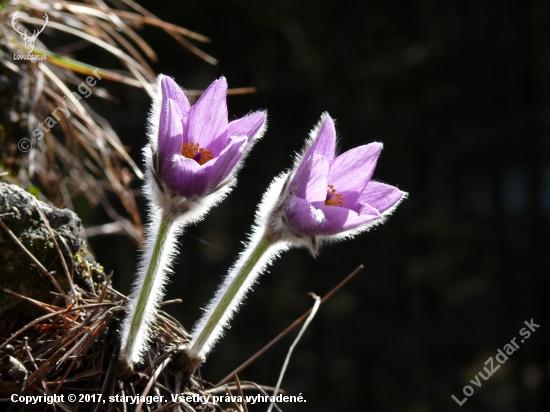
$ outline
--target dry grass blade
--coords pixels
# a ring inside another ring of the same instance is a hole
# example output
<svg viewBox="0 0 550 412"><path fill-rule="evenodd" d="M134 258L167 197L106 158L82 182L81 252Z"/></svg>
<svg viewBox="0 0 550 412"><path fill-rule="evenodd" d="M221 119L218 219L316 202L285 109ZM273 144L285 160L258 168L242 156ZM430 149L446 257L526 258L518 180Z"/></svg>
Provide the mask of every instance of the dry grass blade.
<svg viewBox="0 0 550 412"><path fill-rule="evenodd" d="M73 72L80 73L88 76L92 74L95 69L93 66L82 63L68 57L61 57L53 52L38 50L48 57L48 62L62 69L67 69ZM140 88L142 83L129 76L105 69L100 69L96 71L102 78L113 81Z"/></svg>
<svg viewBox="0 0 550 412"><path fill-rule="evenodd" d="M273 390L276 388L274 388L263 386L253 382L249 382L251 383L247 386L253 387L253 388L258 390L264 396L269 396L265 389L268 388L269 390ZM275 408L278 412L282 412L282 410L275 404L273 404ZM285 392L281 390L280 392L283 393ZM242 386L245 387L246 385Z"/></svg>
<svg viewBox="0 0 550 412"><path fill-rule="evenodd" d="M227 90L227 95L234 95L251 94L256 93L257 89L254 87L243 87L241 88L232 88ZM204 91L205 90L199 90L189 89L191 90L186 90L186 94L189 96L196 98L200 97Z"/></svg>
<svg viewBox="0 0 550 412"><path fill-rule="evenodd" d="M75 197L82 196L93 206L104 205L109 191L114 191L126 211L117 222L124 222L125 232L138 244L142 239L142 224L137 207L132 182L143 177L143 173L136 165L106 120L94 113L84 101L75 99L76 87L84 80L77 75L93 76L94 71L103 81L110 80L142 88L151 96L156 75L147 62L158 60L154 51L135 30L144 25L157 27L175 38L196 54L212 62L216 61L186 40L209 42L208 38L192 31L162 21L131 0L110 6L99 0L78 2L34 0L30 1L12 0L0 8L0 64L5 70L7 82L16 87L15 95L0 108L0 116L5 115L6 121L2 121L8 141L0 141L0 158L5 159L8 166L2 178L25 188L33 187L40 190L39 196L58 206L71 206ZM52 37L58 37L58 33L78 39L80 48L92 46L117 59L119 67L105 68L74 59L71 45L54 50L48 46ZM12 26L12 19L17 11L17 26L22 31L44 26L48 29L37 38L32 54L47 58L39 61L12 60L11 55L25 53L25 47L19 35ZM22 155L16 144L26 139L33 145L28 155ZM72 113L63 116L51 114L65 104L71 104ZM93 96L110 99L109 94L98 86L93 89ZM44 25L45 14L50 18Z"/></svg>
<svg viewBox="0 0 550 412"><path fill-rule="evenodd" d="M55 234L51 227L47 218L41 208L39 203L36 201L36 208L40 215L44 224L48 230L55 248L57 252L69 285L71 290L71 296L75 297L76 293L74 287L73 279L68 269L65 259L61 250L59 247ZM69 256L71 255L69 252Z"/></svg>
<svg viewBox="0 0 550 412"><path fill-rule="evenodd" d="M264 385L258 385L257 383L246 381L241 381L240 385L243 390L252 390L261 388L262 393L267 393L267 391L273 392L275 388L270 386ZM225 388L227 387L232 390L236 390L237 388L236 384L230 385L232 384L222 384L224 385L214 387L210 389L203 391L208 394L216 394L225 392ZM280 390L280 393L285 393L285 390Z"/></svg>
<svg viewBox="0 0 550 412"><path fill-rule="evenodd" d="M168 364L171 360L170 358L166 358L156 370L154 374L151 377L141 396L145 397L148 395L151 388L154 383L158 378L160 374L163 370ZM143 406L143 400L137 405L136 410L136 412L140 412Z"/></svg>
<svg viewBox="0 0 550 412"><path fill-rule="evenodd" d="M205 43L209 43L211 41L208 37L181 27L165 22L161 20L136 3L131 1L121 0L125 3L131 6L142 15L137 14L121 10L113 9L109 9L109 12L115 14L119 17L133 21L140 25L145 24L161 28L168 32L174 32ZM104 10L104 7L94 6L90 5L86 6L82 6L81 4L69 2L62 3L71 11L84 11L83 7L98 10Z"/></svg>
<svg viewBox="0 0 550 412"><path fill-rule="evenodd" d="M236 377L234 377L237 388L237 390L239 394L243 400L242 405L244 412L248 412L247 404L246 401L245 396L242 389L240 381L237 375L234 376Z"/></svg>
<svg viewBox="0 0 550 412"><path fill-rule="evenodd" d="M227 387L225 387L225 391L228 398L233 400L234 405L237 407L238 412L245 412L243 406L238 404L237 401L238 398L234 396L230 389Z"/></svg>
<svg viewBox="0 0 550 412"><path fill-rule="evenodd" d="M117 375L119 340L118 331L127 299L110 287L111 274L99 287L91 292L80 289L79 284L73 285L77 292L74 300L61 307L34 302L49 313L32 321L13 333L0 326L0 359L9 354L22 371L25 379L19 380L4 375L0 377L0 399L15 393L32 396L57 394L62 395L74 394L82 401L75 403L56 402L53 409L69 412L80 410L105 410L98 406L97 395L101 394L106 399L114 395L116 400L109 403L113 410L142 410L143 402L136 405L136 395L147 396L152 390L157 397L161 390L167 401L157 404L158 410L167 410L166 406L175 407L168 394L183 392L204 395L204 387L193 378L185 382L181 382L181 375L177 368L171 366L172 357L178 348L189 342L189 336L177 321L160 312L153 331L152 343L147 356L149 360L148 365L136 365L136 371L125 378ZM220 409L217 405L209 401L205 404L197 402L181 406L188 411ZM27 411L43 410L44 405L39 403L34 405L27 405ZM80 397L83 393L96 396ZM62 254L56 259L64 259Z"/></svg>
<svg viewBox="0 0 550 412"><path fill-rule="evenodd" d="M55 313L59 308L36 300L31 298L12 291L2 286L0 286L0 291L10 295L26 301L43 310L50 313Z"/></svg>
<svg viewBox="0 0 550 412"><path fill-rule="evenodd" d="M207 37L200 35L197 35L201 37L196 37L196 33L186 31L163 22L158 26L165 30L169 34L181 44L199 57L214 65L218 64L218 61L187 41L183 36L186 36L200 41L207 42L211 41ZM154 21L160 21L154 15L143 8L136 3L130 0L121 0ZM154 23L148 21L149 25Z"/></svg>
<svg viewBox="0 0 550 412"><path fill-rule="evenodd" d="M8 344L17 337L36 325L48 320L57 316L64 315L67 313L72 312L76 310L81 310L81 308L68 307L70 308L60 310L43 316L38 318L27 324L0 344L0 350L4 348ZM100 306L112 306L112 303L102 303L100 304L87 304L86 309L94 308Z"/></svg>
<svg viewBox="0 0 550 412"><path fill-rule="evenodd" d="M154 76L152 76L138 63L128 55L105 41L97 38L82 31L71 27L65 24L50 22L49 27L68 33L81 38L88 42L96 45L118 57L140 83L150 96L153 97L153 88ZM41 20L33 18L27 18L23 20L32 23L39 24Z"/></svg>
<svg viewBox="0 0 550 412"><path fill-rule="evenodd" d="M312 311L312 309L309 309L283 331L245 362L218 383L216 386L220 386L228 382L237 374L243 371L244 369L261 356L274 345L301 323L306 320ZM358 273L365 267L361 264L343 280L321 299L320 304L324 303L346 284Z"/></svg>
<svg viewBox="0 0 550 412"><path fill-rule="evenodd" d="M300 331L298 335L293 342L289 349L282 368L276 385L273 393L273 397L276 398L281 384L284 376L292 354L298 342L300 341L303 334L313 319L317 312L321 302L321 298L313 293L309 294L315 299L315 303L311 310ZM273 407L277 404L273 400L266 411L271 412Z"/></svg>

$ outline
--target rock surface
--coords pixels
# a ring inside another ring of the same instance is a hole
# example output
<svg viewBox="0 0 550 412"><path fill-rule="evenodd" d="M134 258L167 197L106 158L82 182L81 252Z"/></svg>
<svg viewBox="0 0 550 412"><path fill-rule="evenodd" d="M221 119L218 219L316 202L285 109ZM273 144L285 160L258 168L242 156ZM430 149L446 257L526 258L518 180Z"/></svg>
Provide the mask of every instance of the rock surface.
<svg viewBox="0 0 550 412"><path fill-rule="evenodd" d="M58 209L36 199L33 195L14 185L0 183L0 217L4 223L47 270L53 275L66 292L69 288L68 280L51 236L38 210L42 210L56 236L57 242L64 256L69 272L73 272L75 282L85 288L89 288L90 282L104 278L103 270L86 251L85 244L81 236L82 222L75 213L67 209ZM4 228L0 227L0 286L22 295L47 303L53 302L58 292L50 280L36 265L32 260L10 236ZM0 314L3 320L10 321L35 315L33 307L20 299L6 294L0 291ZM60 241L60 237L64 238L64 242Z"/></svg>

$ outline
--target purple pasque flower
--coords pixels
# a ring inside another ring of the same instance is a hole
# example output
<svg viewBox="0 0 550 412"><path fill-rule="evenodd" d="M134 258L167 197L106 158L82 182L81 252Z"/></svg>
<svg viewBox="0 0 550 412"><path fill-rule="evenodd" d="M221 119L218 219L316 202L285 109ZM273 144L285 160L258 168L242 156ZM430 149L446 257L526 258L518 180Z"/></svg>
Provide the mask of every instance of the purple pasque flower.
<svg viewBox="0 0 550 412"><path fill-rule="evenodd" d="M215 81L208 87L195 104L191 106L186 96L180 88L170 77L160 75L157 86L161 96L160 105L156 147L153 151L153 174L161 192L174 196L179 195L186 199L193 200L210 195L222 187L230 186L247 151L265 130L266 116L265 112L256 112L229 123L226 102L227 84L224 76ZM155 116L155 107L152 114Z"/></svg>
<svg viewBox="0 0 550 412"><path fill-rule="evenodd" d="M293 236L306 242L312 253L316 253L317 238L328 239L354 234L382 221L407 194L395 187L371 180L382 147L382 143L372 143L355 148L335 157L336 133L333 120L325 112L316 128L312 131L311 136L302 156L298 158L285 186L279 203L283 225Z"/></svg>

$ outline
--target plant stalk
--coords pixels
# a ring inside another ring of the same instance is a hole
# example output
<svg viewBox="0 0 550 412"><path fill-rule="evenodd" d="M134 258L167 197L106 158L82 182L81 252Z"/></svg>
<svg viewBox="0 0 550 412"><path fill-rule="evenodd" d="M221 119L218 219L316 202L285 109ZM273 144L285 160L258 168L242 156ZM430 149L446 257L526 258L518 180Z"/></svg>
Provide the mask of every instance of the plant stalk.
<svg viewBox="0 0 550 412"><path fill-rule="evenodd" d="M241 256L227 277L222 287L210 305L200 324L199 329L195 331L193 340L186 351L192 360L204 360L206 353L218 338L226 324L239 304L247 290L268 262L265 255L272 255L267 253L270 248L274 245L274 242L264 235L254 244L250 245L248 250Z"/></svg>
<svg viewBox="0 0 550 412"><path fill-rule="evenodd" d="M136 344L143 344L138 341L138 336L143 329L148 327L147 322L148 316L147 309L151 310L151 305L156 305L156 299L159 295L161 291L155 289L162 288L163 282L159 282L159 276L163 276L164 265L161 264L165 258L167 243L174 221L163 216L160 221L157 234L155 239L151 239L149 245L154 242L153 249L148 262L144 262L144 267L147 267L144 278L139 291L139 295L127 317L131 317L130 325L125 342L122 342L121 359L125 359L129 366L134 362L133 355L136 349ZM142 336L141 341L147 338Z"/></svg>

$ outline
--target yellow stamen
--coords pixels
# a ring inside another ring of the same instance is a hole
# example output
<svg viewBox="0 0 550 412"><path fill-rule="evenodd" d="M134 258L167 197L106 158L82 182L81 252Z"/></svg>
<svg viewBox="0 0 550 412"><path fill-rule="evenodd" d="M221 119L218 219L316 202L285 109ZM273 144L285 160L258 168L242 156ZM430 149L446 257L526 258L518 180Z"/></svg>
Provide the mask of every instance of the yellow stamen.
<svg viewBox="0 0 550 412"><path fill-rule="evenodd" d="M327 193L327 197L325 203L325 205L342 207L344 203L343 196L337 193L336 190L332 184L329 184L328 187Z"/></svg>
<svg viewBox="0 0 550 412"><path fill-rule="evenodd" d="M214 158L214 157L210 151L200 147L199 143L192 143L184 142L182 146L181 154L186 157L192 159L196 161L201 165L205 164L205 163Z"/></svg>

